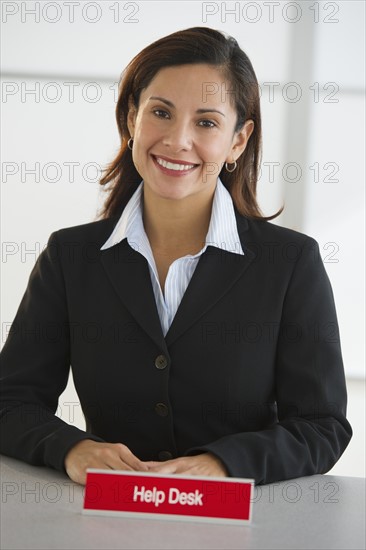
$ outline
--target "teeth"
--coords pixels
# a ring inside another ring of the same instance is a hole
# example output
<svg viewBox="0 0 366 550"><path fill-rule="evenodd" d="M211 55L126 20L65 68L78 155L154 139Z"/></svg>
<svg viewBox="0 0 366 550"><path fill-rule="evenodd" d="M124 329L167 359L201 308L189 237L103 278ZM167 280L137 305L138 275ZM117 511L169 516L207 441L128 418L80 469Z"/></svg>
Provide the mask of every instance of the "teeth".
<svg viewBox="0 0 366 550"><path fill-rule="evenodd" d="M177 164L169 162L168 162L158 157L156 157L158 164L164 167L172 170L181 171L190 169L194 167L196 165L192 164L188 165Z"/></svg>

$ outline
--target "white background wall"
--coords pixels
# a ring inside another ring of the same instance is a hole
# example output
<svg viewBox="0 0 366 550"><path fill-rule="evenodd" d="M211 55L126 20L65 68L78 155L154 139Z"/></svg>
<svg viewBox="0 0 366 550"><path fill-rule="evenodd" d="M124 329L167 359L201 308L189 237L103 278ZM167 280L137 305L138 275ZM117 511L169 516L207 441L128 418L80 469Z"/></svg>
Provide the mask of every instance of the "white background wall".
<svg viewBox="0 0 366 550"><path fill-rule="evenodd" d="M339 320L346 374L350 380L364 378L364 141L364 92L365 86L364 31L365 5L364 1L302 2L166 2L86 2L21 2L1 2L2 40L2 146L1 228L2 250L2 300L1 345L5 342L8 330L26 286L30 271L53 230L94 220L103 199L98 183L100 171L117 153L119 142L114 116L118 80L121 72L130 59L148 43L173 31L193 26L209 26L232 34L251 59L261 85L264 140L263 166L259 186L260 202L265 213L273 213L285 201L285 212L273 222L296 229L317 238L334 291ZM353 441L355 461L336 472L346 475L364 475L363 425L359 427ZM77 400L71 383L60 400L63 418L80 426L83 422L77 405L66 405ZM365 400L358 384L358 406L353 409L357 418Z"/></svg>

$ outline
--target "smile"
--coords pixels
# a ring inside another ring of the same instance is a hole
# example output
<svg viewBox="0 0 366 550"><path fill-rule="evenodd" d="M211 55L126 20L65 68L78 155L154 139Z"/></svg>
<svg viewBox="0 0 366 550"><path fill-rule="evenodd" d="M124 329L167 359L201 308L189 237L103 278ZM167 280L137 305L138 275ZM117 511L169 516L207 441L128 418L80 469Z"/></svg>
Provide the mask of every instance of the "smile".
<svg viewBox="0 0 366 550"><path fill-rule="evenodd" d="M189 164L177 163L169 161L166 160L160 157L154 156L153 157L155 161L160 167L177 172L185 172L194 169L198 165L194 164Z"/></svg>

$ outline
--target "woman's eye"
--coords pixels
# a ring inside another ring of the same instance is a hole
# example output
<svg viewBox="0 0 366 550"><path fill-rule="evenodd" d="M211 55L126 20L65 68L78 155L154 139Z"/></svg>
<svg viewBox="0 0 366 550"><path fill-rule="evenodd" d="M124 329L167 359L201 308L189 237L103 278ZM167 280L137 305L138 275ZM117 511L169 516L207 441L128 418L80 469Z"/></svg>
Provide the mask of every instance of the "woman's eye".
<svg viewBox="0 0 366 550"><path fill-rule="evenodd" d="M153 112L157 117L162 118L168 118L169 116L169 114L165 111L161 109L154 109Z"/></svg>
<svg viewBox="0 0 366 550"><path fill-rule="evenodd" d="M216 125L213 121L204 119L206 120L203 120L199 121L199 124L205 128L212 128L216 127Z"/></svg>

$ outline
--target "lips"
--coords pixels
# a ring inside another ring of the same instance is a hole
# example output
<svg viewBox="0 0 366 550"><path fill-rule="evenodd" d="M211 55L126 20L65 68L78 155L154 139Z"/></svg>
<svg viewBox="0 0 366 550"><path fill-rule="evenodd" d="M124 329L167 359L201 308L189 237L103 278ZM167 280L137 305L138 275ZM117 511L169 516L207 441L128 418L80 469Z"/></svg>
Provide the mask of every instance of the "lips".
<svg viewBox="0 0 366 550"><path fill-rule="evenodd" d="M155 162L162 170L172 172L180 173L184 173L188 172L192 170L198 166L198 164L192 163L187 162L189 161L174 159L167 159L169 158L153 155L152 155Z"/></svg>

